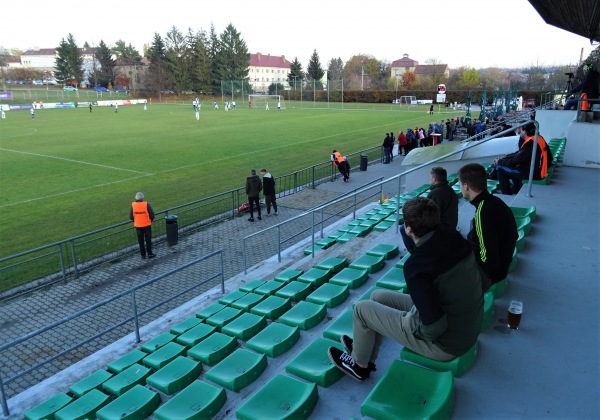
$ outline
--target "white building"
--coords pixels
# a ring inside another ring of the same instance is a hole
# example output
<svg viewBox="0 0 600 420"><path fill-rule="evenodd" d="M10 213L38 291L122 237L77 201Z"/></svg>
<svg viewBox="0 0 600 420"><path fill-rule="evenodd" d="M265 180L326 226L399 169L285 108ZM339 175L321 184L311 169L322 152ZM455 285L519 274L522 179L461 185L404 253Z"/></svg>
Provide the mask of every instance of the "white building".
<svg viewBox="0 0 600 420"><path fill-rule="evenodd" d="M289 87L288 78L290 71L291 63L283 56L278 56L264 55L260 53L250 54L249 67L249 81L255 92L267 92L270 84L277 83L282 84L285 88Z"/></svg>

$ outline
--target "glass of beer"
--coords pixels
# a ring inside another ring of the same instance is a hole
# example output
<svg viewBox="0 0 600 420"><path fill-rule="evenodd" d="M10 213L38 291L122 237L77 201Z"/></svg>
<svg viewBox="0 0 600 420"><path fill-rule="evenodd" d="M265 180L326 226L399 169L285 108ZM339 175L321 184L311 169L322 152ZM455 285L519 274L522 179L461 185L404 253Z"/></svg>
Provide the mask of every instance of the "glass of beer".
<svg viewBox="0 0 600 420"><path fill-rule="evenodd" d="M520 323L523 310L523 302L519 300L515 299L511 299L508 310L508 327L512 329L518 329Z"/></svg>

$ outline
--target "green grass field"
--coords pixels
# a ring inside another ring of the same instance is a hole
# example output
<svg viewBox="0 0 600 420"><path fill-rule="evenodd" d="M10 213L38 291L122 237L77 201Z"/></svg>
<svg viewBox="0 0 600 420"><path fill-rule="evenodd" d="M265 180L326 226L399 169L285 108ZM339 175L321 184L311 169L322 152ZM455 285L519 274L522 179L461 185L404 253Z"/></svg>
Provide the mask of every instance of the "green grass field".
<svg viewBox="0 0 600 420"><path fill-rule="evenodd" d="M130 203L137 191L142 191L157 211L242 186L250 169L265 167L276 177L327 160L333 147L346 154L381 144L387 131L399 132L409 126L425 126L435 118L447 118L457 113L428 116L423 107L400 111L387 105L368 105L368 109L305 109L288 102L284 111L258 109L250 110L239 106L236 111L212 110L206 102L197 123L191 104L151 104L145 112L142 105L120 106L118 114L110 107L95 107L91 114L88 108L38 110L33 121L28 111L8 111L6 119L0 121L0 207L3 219L0 229L0 257L9 255L127 220Z"/></svg>

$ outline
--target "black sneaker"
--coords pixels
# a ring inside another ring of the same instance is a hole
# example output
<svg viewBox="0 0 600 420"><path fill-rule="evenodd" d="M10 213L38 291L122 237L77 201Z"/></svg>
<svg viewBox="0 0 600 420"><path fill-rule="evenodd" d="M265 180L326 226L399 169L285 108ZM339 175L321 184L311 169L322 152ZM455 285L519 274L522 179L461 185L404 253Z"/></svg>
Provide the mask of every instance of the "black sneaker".
<svg viewBox="0 0 600 420"><path fill-rule="evenodd" d="M262 217L260 216L258 216L258 220L262 220Z"/></svg>
<svg viewBox="0 0 600 420"><path fill-rule="evenodd" d="M342 334L340 338L340 342L344 348L346 352L347 353L351 355L353 350L353 339L346 335ZM377 371L376 366L373 362L369 362L368 367L369 371Z"/></svg>
<svg viewBox="0 0 600 420"><path fill-rule="evenodd" d="M252 217L247 220L250 222L254 222L254 218Z"/></svg>
<svg viewBox="0 0 600 420"><path fill-rule="evenodd" d="M369 368L362 368L355 363L352 356L335 347L330 347L328 350L328 356L332 363L345 374L360 382L362 382L368 378L370 373Z"/></svg>
<svg viewBox="0 0 600 420"><path fill-rule="evenodd" d="M146 259L146 255L141 255L141 257L144 261Z"/></svg>
<svg viewBox="0 0 600 420"><path fill-rule="evenodd" d="M151 259L156 257L156 255L154 254L148 254L148 258L150 258Z"/></svg>

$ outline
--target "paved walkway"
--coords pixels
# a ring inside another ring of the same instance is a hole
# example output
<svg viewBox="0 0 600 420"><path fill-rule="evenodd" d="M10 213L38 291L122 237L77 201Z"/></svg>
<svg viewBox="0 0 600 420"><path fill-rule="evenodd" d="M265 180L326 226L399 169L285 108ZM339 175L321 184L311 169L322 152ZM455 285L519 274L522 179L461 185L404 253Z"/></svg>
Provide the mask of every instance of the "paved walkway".
<svg viewBox="0 0 600 420"><path fill-rule="evenodd" d="M244 270L243 237L279 223L377 180L395 175L401 170L401 158L397 157L392 164L371 164L365 172L353 171L349 184L338 180L321 184L315 189L307 189L279 200L279 216L263 217L263 221L249 222L245 216L211 226L197 233L181 238L176 246L170 247L163 243L156 245L157 259L141 260L137 254L94 270L76 279L60 282L17 298L0 303L0 343L7 343L144 282L168 272L214 251L223 250L225 281ZM100 308L91 314L76 319L3 352L0 356L0 376L5 381L36 363L54 356L68 348L70 342L86 340L112 325L131 316L131 298L126 296ZM10 398L132 331L132 322L127 322L121 327L96 339L66 355L58 357L47 365L13 381L5 387L6 397ZM206 278L219 270L220 262L216 257L164 279L136 295L138 306L147 308L157 305L159 300L192 286L201 278ZM249 267L277 253L275 229L249 244ZM310 235L311 217L307 216L281 227L281 238L291 238L285 241L283 248L289 247ZM148 323L200 293L215 286L215 280L141 316L140 325ZM341 216L333 216L327 222L327 226L339 220ZM390 187L389 194L397 190L397 183ZM304 235L297 233L309 229Z"/></svg>

